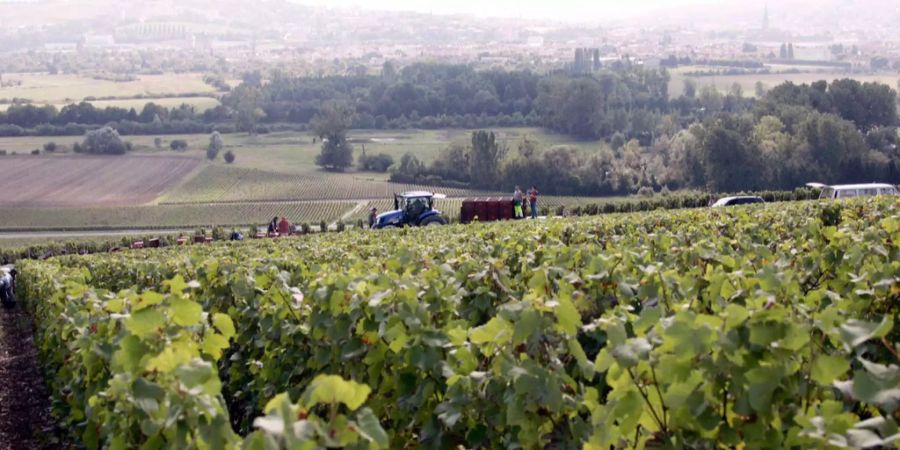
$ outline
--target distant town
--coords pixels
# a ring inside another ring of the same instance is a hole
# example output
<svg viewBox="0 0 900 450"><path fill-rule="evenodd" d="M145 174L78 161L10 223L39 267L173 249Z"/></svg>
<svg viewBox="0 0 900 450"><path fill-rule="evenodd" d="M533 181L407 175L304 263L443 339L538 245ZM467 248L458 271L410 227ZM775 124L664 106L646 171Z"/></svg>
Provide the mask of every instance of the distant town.
<svg viewBox="0 0 900 450"><path fill-rule="evenodd" d="M422 62L467 64L479 69L527 70L542 73L564 70L589 73L617 63L675 69L694 76L786 72L844 71L850 73L900 72L900 39L895 27L900 17L900 6L890 1L874 1L874 11L837 18L810 16L824 12L793 9L790 2L769 6L759 3L731 6L726 17L738 15L737 22L715 28L716 7L694 13L698 17L714 17L687 21L641 20L603 24L579 24L504 18L484 18L310 7L279 0L264 1L252 6L238 1L208 2L149 1L127 11L115 9L109 1L5 1L0 3L0 73L70 73L149 74L165 71L225 73L235 77L246 71L264 68L299 75L358 75L379 73L387 61L400 65ZM840 6L829 12L839 16Z"/></svg>

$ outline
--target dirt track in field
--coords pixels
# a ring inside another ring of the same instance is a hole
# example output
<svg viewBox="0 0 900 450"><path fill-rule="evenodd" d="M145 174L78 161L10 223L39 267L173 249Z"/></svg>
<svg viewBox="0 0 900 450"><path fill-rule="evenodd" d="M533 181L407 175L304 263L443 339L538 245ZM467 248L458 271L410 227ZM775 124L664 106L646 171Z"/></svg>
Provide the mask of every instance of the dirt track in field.
<svg viewBox="0 0 900 450"><path fill-rule="evenodd" d="M54 424L50 415L49 391L43 381L42 375L38 367L36 350L34 345L30 317L22 311L21 304L12 309L0 308L0 450L9 450L55 448L64 447L55 439Z"/></svg>
<svg viewBox="0 0 900 450"><path fill-rule="evenodd" d="M109 207L142 205L151 202L167 189L184 180L202 162L198 158L179 155L132 155L114 156L55 155L51 156L0 156L0 206L25 207L76 207L99 206Z"/></svg>

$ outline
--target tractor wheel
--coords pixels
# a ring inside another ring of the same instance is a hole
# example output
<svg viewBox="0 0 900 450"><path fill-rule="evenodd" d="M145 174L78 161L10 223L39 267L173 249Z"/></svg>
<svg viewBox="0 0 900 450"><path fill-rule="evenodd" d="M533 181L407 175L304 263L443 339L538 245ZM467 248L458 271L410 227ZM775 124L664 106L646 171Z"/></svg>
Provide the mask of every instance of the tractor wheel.
<svg viewBox="0 0 900 450"><path fill-rule="evenodd" d="M421 226L437 226L446 225L447 223L443 217L435 215L436 216L431 216L426 218L421 224Z"/></svg>

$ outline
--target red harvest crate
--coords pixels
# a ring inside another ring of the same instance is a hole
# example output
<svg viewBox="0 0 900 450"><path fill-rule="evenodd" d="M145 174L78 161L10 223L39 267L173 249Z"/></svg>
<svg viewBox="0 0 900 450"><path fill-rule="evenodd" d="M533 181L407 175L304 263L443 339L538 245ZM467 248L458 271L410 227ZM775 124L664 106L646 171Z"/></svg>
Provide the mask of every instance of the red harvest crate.
<svg viewBox="0 0 900 450"><path fill-rule="evenodd" d="M482 222L513 219L512 199L496 197L494 198L484 198L468 199L464 200L461 208L460 217L461 222L466 223L473 222L477 216L477 220Z"/></svg>

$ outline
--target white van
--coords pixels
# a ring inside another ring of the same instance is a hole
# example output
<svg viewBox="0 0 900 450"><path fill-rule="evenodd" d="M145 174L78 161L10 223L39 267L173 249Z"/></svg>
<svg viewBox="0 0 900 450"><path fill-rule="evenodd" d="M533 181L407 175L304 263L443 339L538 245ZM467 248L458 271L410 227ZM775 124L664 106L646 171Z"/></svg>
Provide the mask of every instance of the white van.
<svg viewBox="0 0 900 450"><path fill-rule="evenodd" d="M806 186L821 189L819 199L843 199L867 196L886 195L898 195L898 190L893 185L881 183L855 184L839 185L830 186L818 183L808 183Z"/></svg>

